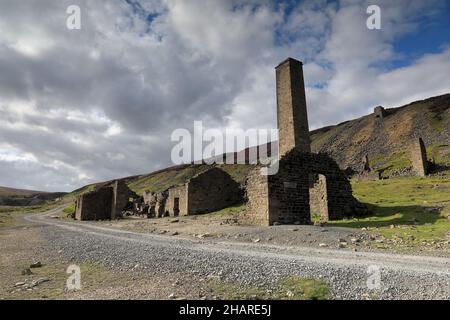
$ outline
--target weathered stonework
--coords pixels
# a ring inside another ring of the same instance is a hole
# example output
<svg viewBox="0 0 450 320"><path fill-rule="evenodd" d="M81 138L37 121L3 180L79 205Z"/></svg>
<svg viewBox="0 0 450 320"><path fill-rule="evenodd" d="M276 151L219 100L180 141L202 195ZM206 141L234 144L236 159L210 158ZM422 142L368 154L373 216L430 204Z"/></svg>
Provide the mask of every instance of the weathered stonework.
<svg viewBox="0 0 450 320"><path fill-rule="evenodd" d="M188 215L189 211L188 210L188 202L187 185L177 186L173 187L168 190L168 196L166 204L166 211L170 216L174 216L183 215L183 216Z"/></svg>
<svg viewBox="0 0 450 320"><path fill-rule="evenodd" d="M113 191L113 187L104 187L97 190L92 191L81 195L77 197L76 204L75 219L82 221L87 220L102 220L111 218Z"/></svg>
<svg viewBox="0 0 450 320"><path fill-rule="evenodd" d="M363 159L363 168L362 172L355 174L351 175L351 179L357 181L369 181L380 180L381 178L381 173L377 171L372 170L369 163L369 158L367 154Z"/></svg>
<svg viewBox="0 0 450 320"><path fill-rule="evenodd" d="M336 220L365 213L367 209L352 196L352 189L346 175L329 155L311 153L303 75L301 62L290 58L276 67L277 93L277 112L278 118L280 159L278 172L273 175L261 175L261 166L256 166L251 172L247 179L246 190L248 202L246 211L240 215L240 222L244 224L271 225L276 223L285 224L293 223L298 224L311 224L311 210L321 216L321 220Z"/></svg>
<svg viewBox="0 0 450 320"><path fill-rule="evenodd" d="M162 217L166 216L166 204L168 193L167 191L163 191L165 192L158 193L156 197L155 214L155 216L159 218Z"/></svg>
<svg viewBox="0 0 450 320"><path fill-rule="evenodd" d="M219 168L213 168L192 178L187 184L188 202L188 215L206 213L222 209L243 201L240 185L227 173Z"/></svg>
<svg viewBox="0 0 450 320"><path fill-rule="evenodd" d="M123 181L114 181L113 183L101 187L97 189L78 196L75 203L76 207L75 212L75 219L80 220L97 220L114 219L121 216L123 210L128 206L130 197L134 195L134 194Z"/></svg>
<svg viewBox="0 0 450 320"><path fill-rule="evenodd" d="M327 184L326 177L321 174L310 174L309 178L310 186L309 184L310 205L310 209L311 215L316 215L320 216L321 221L329 221L328 214L328 201Z"/></svg>
<svg viewBox="0 0 450 320"><path fill-rule="evenodd" d="M240 224L257 225L269 225L269 199L268 176L260 174L260 168L255 166L255 169L251 171L247 177L246 187L247 209L240 214L239 219Z"/></svg>
<svg viewBox="0 0 450 320"><path fill-rule="evenodd" d="M302 62L289 58L281 63L276 68L277 111L277 118L279 133L279 152L281 157L295 147L304 152L311 152L310 139L306 105L306 101L302 66Z"/></svg>
<svg viewBox="0 0 450 320"><path fill-rule="evenodd" d="M364 168L363 166L363 171L366 172L371 172L372 170L370 166L368 154L367 156L366 154L363 160Z"/></svg>
<svg viewBox="0 0 450 320"><path fill-rule="evenodd" d="M130 198L133 194L133 193L128 187L124 181L120 180L116 180L112 185L113 191L112 209L111 214L111 218L114 219L120 216L123 209L126 207L130 200Z"/></svg>
<svg viewBox="0 0 450 320"><path fill-rule="evenodd" d="M148 205L148 217L151 218L156 217L156 209L157 199L157 195L155 192L145 191L144 190L143 196L143 200L146 205Z"/></svg>
<svg viewBox="0 0 450 320"><path fill-rule="evenodd" d="M211 169L201 173L188 180L185 184L171 187L164 193L157 195L158 200L155 208L157 218L166 215L174 216L183 215L193 215L216 211L225 208L242 201L242 193L239 184L232 179L231 176L221 169L212 167ZM143 196L149 204L153 198L147 194Z"/></svg>
<svg viewBox="0 0 450 320"><path fill-rule="evenodd" d="M242 216L241 222L247 224L271 225L275 223L286 224L296 223L301 224L311 224L310 175L323 175L320 188L327 188L319 191L312 191L316 196L314 206L318 208L323 220L337 220L347 217L358 215L365 212L365 207L358 202L352 195L351 186L346 176L333 159L324 154L305 153L295 149L283 157L279 162L279 172L275 175L261 176L259 168L255 168L247 181L247 195L248 199L247 210ZM318 199L322 201L321 205L317 203Z"/></svg>
<svg viewBox="0 0 450 320"><path fill-rule="evenodd" d="M413 170L418 175L423 177L427 175L428 173L428 166L427 155L425 145L422 139L420 138L419 138L413 142L411 146L411 158L410 158Z"/></svg>
<svg viewBox="0 0 450 320"><path fill-rule="evenodd" d="M373 171L369 172L363 172L359 174L353 175L351 178L352 180L361 182L364 181L376 181L381 179L381 173L376 171Z"/></svg>
<svg viewBox="0 0 450 320"><path fill-rule="evenodd" d="M378 118L383 119L387 114L386 110L381 106L378 106L374 108L374 114L376 118Z"/></svg>

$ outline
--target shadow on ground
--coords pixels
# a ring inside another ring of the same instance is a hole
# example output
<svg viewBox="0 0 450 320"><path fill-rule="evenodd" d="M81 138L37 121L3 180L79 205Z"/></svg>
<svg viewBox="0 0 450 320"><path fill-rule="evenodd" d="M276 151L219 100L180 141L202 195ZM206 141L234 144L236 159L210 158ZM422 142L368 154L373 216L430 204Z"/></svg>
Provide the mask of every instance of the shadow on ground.
<svg viewBox="0 0 450 320"><path fill-rule="evenodd" d="M359 228L370 227L368 228L381 227L388 227L391 225L417 225L434 224L438 219L442 218L440 215L440 208L432 208L424 206L415 205L401 206L382 206L370 204L366 204L372 214L369 215L363 218L357 218L345 221L336 221L330 222L330 225L335 225L340 227Z"/></svg>

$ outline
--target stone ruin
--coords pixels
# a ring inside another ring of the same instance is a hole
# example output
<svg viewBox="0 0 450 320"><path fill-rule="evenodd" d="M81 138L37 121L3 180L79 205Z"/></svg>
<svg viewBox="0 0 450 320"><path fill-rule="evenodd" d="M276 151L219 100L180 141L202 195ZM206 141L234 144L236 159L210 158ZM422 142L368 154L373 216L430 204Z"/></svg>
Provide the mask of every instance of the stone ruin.
<svg viewBox="0 0 450 320"><path fill-rule="evenodd" d="M243 201L242 191L239 184L233 180L229 174L219 168L213 167L210 169L196 175L183 184L179 185L173 186L162 192L157 193L149 191L144 192L143 199L142 214L146 215L150 218L156 217L175 216L184 216L193 215L211 212L228 207Z"/></svg>
<svg viewBox="0 0 450 320"><path fill-rule="evenodd" d="M368 155L365 155L363 159L363 168L361 172L352 175L351 178L352 180L361 181L371 181L380 180L381 178L381 173L378 171L376 171L371 168Z"/></svg>
<svg viewBox="0 0 450 320"><path fill-rule="evenodd" d="M418 175L424 177L428 174L429 168L429 164L427 159L427 155L425 145L421 137L412 142L410 150L411 154L410 159L412 166L413 171Z"/></svg>
<svg viewBox="0 0 450 320"><path fill-rule="evenodd" d="M374 114L376 118L378 118L383 119L386 115L387 117L387 111L382 106L378 106L374 108Z"/></svg>
<svg viewBox="0 0 450 320"><path fill-rule="evenodd" d="M75 211L75 219L82 221L89 220L102 220L119 218L122 214L122 211L126 209L129 204L129 199L135 196L135 195L127 186L125 182L121 180L117 180L110 184L104 185L94 190L78 196L75 203L76 208Z"/></svg>
<svg viewBox="0 0 450 320"><path fill-rule="evenodd" d="M280 159L278 173L271 175L262 175L258 166L251 170L247 180L246 192L248 200L247 209L240 216L240 223L258 225L289 224L311 224L311 213L319 214L322 221L335 220L367 213L367 208L353 197L351 186L346 175L332 158L325 154L319 154L311 153L308 121L302 65L300 61L289 58L276 67L277 110L278 118Z"/></svg>
<svg viewBox="0 0 450 320"><path fill-rule="evenodd" d="M276 67L277 115L279 134L279 142L280 158L278 162L279 170L275 175L261 175L261 165L253 165L247 179L245 188L247 200L247 208L240 215L239 222L245 224L268 225L283 223L310 224L312 215L320 216L321 221L335 220L367 213L367 208L356 200L352 195L352 189L345 173L331 157L325 154L316 154L311 152L309 131L302 65L300 61L289 58ZM186 216L216 211L244 201L242 188L228 173L212 165L209 170L200 173L180 185L173 186L161 192L145 192L141 198L133 194L122 181L116 181L111 185L107 185L78 197L76 204L76 219L83 220L112 219L119 216L126 208L131 208L133 214L145 216L149 218L171 216ZM135 199L130 205L129 198Z"/></svg>

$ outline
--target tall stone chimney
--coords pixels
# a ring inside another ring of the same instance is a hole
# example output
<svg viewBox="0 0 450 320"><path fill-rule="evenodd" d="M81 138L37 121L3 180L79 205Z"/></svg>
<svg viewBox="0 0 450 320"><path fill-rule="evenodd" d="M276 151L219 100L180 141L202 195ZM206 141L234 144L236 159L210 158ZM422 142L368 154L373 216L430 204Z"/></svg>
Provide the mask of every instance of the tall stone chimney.
<svg viewBox="0 0 450 320"><path fill-rule="evenodd" d="M304 83L302 64L303 63L292 58L288 58L276 67L277 114L279 134L279 151L281 157L294 148L304 152L311 152L309 130Z"/></svg>

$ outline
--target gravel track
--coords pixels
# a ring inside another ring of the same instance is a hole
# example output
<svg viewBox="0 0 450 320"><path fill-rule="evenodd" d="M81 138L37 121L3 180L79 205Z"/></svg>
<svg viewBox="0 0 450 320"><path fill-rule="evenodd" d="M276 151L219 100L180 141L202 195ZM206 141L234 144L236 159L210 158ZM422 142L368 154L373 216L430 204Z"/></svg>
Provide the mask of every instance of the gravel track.
<svg viewBox="0 0 450 320"><path fill-rule="evenodd" d="M342 249L295 247L257 243L244 243L206 239L186 239L172 236L138 233L110 228L87 222L72 222L49 218L61 209L55 209L38 215L25 216L26 220L39 226L49 245L41 250L55 250L74 262L99 262L112 269L123 271L138 271L167 273L169 280L172 273L187 272L203 277L218 277L223 280L258 286L267 286L286 276L295 275L314 278L322 278L329 284L333 296L338 299L361 299L373 297L384 299L450 299L450 258L393 254L373 252L358 252ZM369 266L378 266L381 272L381 285L379 289L370 290L366 285L369 275L367 271Z"/></svg>

